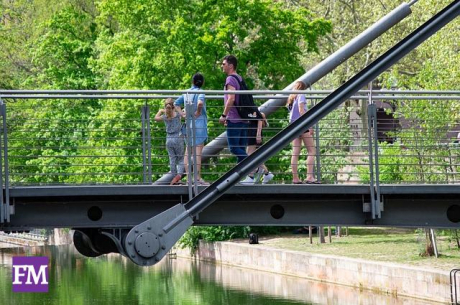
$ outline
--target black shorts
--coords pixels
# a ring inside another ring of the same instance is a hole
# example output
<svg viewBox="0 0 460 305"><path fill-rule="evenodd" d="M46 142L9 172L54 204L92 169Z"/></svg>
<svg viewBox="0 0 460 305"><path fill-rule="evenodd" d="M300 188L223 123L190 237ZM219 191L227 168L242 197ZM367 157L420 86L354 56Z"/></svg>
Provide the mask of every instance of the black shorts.
<svg viewBox="0 0 460 305"><path fill-rule="evenodd" d="M248 139L248 146L255 146L259 145L259 146L263 143L258 144L256 140L257 134L257 127L255 128L252 126L251 125L248 129L247 135ZM263 137L262 138L263 140Z"/></svg>

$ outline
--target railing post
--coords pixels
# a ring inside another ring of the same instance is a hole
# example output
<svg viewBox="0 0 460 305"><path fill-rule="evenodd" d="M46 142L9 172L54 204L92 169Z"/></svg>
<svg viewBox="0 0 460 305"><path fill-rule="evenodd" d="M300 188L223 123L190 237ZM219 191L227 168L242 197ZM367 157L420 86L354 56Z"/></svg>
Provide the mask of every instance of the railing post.
<svg viewBox="0 0 460 305"><path fill-rule="evenodd" d="M192 160L193 160L192 167L193 173L194 189L193 187L195 197L198 193L198 181L197 164L196 159L197 161L196 147L195 142L196 144L196 127L195 108L193 102L195 98L198 96L194 94L190 100L189 103L190 103L189 107L190 111L191 131L192 136L191 139L191 148L193 157Z"/></svg>
<svg viewBox="0 0 460 305"><path fill-rule="evenodd" d="M373 150L373 136L372 127L373 115L375 106L372 102L371 92L369 92L368 97L369 97L367 110L368 124L368 131L367 129L368 137L368 142L369 164L370 185L369 183L370 190L371 208L372 219L375 219L376 207L375 199L374 178L374 168L373 155L374 157Z"/></svg>
<svg viewBox="0 0 460 305"><path fill-rule="evenodd" d="M377 218L381 218L381 212L383 209L383 204L381 201L380 191L379 166L379 157L378 138L378 134L377 113L376 108L374 102L372 101L374 106L373 109L373 115L372 113L373 118L372 123L373 121L374 149L374 155L375 177L375 192L376 216Z"/></svg>
<svg viewBox="0 0 460 305"><path fill-rule="evenodd" d="M372 81L369 85L368 116L368 128L369 150L370 183L371 198L372 212L372 219L381 218L380 186L379 179L378 147L377 119L377 115L376 106L373 100L372 93Z"/></svg>
<svg viewBox="0 0 460 305"><path fill-rule="evenodd" d="M145 112L146 126L147 136L146 134L147 140L147 153L148 151L147 158L148 174L148 178L147 180L150 185L152 182L152 154L151 135L150 114L150 109L149 105L145 105Z"/></svg>
<svg viewBox="0 0 460 305"><path fill-rule="evenodd" d="M314 133L315 137L315 151L316 159L315 157L316 163L316 179L317 181L321 181L321 170L320 151L320 139L319 141L320 132L319 123L315 124L315 129ZM317 100L314 100L312 103L313 107L315 104L316 106ZM312 90L312 88L310 85L310 90Z"/></svg>
<svg viewBox="0 0 460 305"><path fill-rule="evenodd" d="M3 180L3 156L2 158L3 150L3 146L1 143L1 138L0 141L0 184L1 188L0 199L0 223L4 223L5 219L6 221L6 215L5 217L6 212L6 208L4 202L4 192L3 185L4 187ZM3 117L3 110L2 112L3 106L4 104L2 99L0 99L0 108L1 106L0 112Z"/></svg>
<svg viewBox="0 0 460 305"><path fill-rule="evenodd" d="M142 161L143 167L143 183L147 183L147 175L146 148L146 105L145 105L141 107L141 111L142 137L142 157L143 163Z"/></svg>
<svg viewBox="0 0 460 305"><path fill-rule="evenodd" d="M191 152L192 144L192 131L190 127L192 126L191 122L192 118L191 115L193 107L192 108L192 103L190 95L186 92L185 99L186 124L186 136L187 158L188 162L187 169L187 181L188 187L189 199L193 198L193 194L194 192L193 187L194 183L192 175L192 150ZM195 192L196 195L196 189Z"/></svg>
<svg viewBox="0 0 460 305"><path fill-rule="evenodd" d="M0 110L2 118L2 127L3 145L2 149L3 155L3 160L2 165L4 178L4 185L5 189L4 194L5 197L3 199L3 191L0 197L2 197L2 202L3 218L6 222L10 222L10 215L13 211L10 206L9 201L9 176L8 153L8 144L7 133L6 114L7 116L6 108L6 104L0 98L0 105L1 109ZM2 182L3 187L3 179Z"/></svg>

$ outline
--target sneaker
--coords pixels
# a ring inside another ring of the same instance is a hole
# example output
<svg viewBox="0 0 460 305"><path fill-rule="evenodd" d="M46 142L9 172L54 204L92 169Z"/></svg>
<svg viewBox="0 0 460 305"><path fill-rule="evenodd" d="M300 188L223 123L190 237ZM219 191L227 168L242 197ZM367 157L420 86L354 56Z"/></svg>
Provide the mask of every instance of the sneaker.
<svg viewBox="0 0 460 305"><path fill-rule="evenodd" d="M249 176L247 176L244 180L240 181L240 184L245 185L253 185L255 183L254 178L252 178Z"/></svg>
<svg viewBox="0 0 460 305"><path fill-rule="evenodd" d="M266 184L270 182L274 177L274 174L270 172L267 172L269 173L264 174L262 182L262 184Z"/></svg>
<svg viewBox="0 0 460 305"><path fill-rule="evenodd" d="M255 173L254 174L254 181L255 183L259 183L261 179L262 178L264 173L264 169L262 167L258 167Z"/></svg>

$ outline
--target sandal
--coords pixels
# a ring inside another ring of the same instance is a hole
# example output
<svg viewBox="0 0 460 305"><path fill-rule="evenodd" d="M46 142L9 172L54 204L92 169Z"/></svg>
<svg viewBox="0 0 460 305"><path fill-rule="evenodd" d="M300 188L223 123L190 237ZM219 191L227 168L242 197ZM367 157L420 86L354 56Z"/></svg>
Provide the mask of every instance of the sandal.
<svg viewBox="0 0 460 305"><path fill-rule="evenodd" d="M300 181L296 182L292 182L292 184L304 184L304 182Z"/></svg>
<svg viewBox="0 0 460 305"><path fill-rule="evenodd" d="M307 184L321 184L321 182L316 180L312 181L305 180L304 183Z"/></svg>
<svg viewBox="0 0 460 305"><path fill-rule="evenodd" d="M181 180L182 176L183 175L178 174L171 180L170 185L177 185L180 180Z"/></svg>
<svg viewBox="0 0 460 305"><path fill-rule="evenodd" d="M200 185L209 185L211 184L205 181L201 178L197 180L199 186Z"/></svg>

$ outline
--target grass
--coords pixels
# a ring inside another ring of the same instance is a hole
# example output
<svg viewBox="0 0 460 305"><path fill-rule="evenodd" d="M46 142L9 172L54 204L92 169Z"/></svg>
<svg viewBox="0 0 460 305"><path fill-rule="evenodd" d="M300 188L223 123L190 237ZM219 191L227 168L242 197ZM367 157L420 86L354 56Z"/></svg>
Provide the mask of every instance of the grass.
<svg viewBox="0 0 460 305"><path fill-rule="evenodd" d="M405 229L397 228L349 228L348 236L337 237L333 235L331 244L326 233L326 243L320 245L318 236L314 234L313 242L311 245L307 234L298 234L296 235L288 233L275 236L259 237L259 243L265 246L270 247L289 250L301 251L320 254L333 255L377 261L400 263L408 265L430 268L446 271L449 271L455 268L460 268L460 249L457 248L456 241L450 237L449 231L436 230L436 238L439 257L423 257L419 254L425 251L425 235L424 230ZM345 233L344 227L342 232Z"/></svg>

